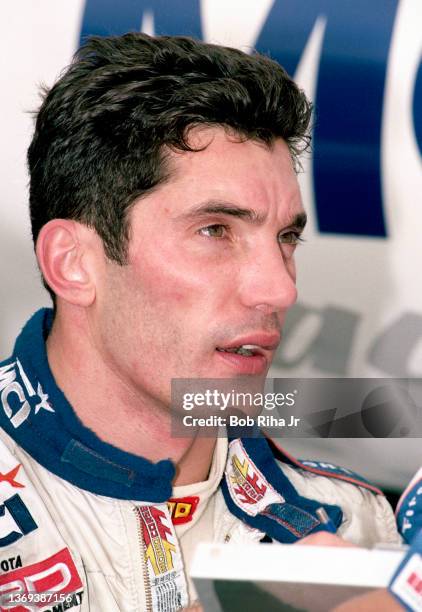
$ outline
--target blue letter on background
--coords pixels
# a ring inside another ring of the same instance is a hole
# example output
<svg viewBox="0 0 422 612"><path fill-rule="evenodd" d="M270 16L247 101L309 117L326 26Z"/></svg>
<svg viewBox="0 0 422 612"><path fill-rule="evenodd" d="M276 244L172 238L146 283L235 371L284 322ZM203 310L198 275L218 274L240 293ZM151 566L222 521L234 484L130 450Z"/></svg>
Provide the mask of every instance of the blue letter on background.
<svg viewBox="0 0 422 612"><path fill-rule="evenodd" d="M302 3L295 0L276 0L257 43L258 50L270 50L272 57L280 62L293 75L317 17L326 17L326 27L322 48L316 94L316 121L314 135L314 184L319 230L323 232L385 237L386 233L382 202L380 166L381 142L381 125L386 68L393 25L397 7L397 0L308 0Z"/></svg>
<svg viewBox="0 0 422 612"><path fill-rule="evenodd" d="M382 203L380 158L381 154L381 128L385 79L389 49L398 0L275 0L255 47L265 53L270 52L290 73L294 73L316 20L321 15L327 19L321 54L316 93L316 121L314 135L314 185L319 231L329 233L381 237L387 235ZM182 34L201 38L200 0L87 0L82 24L81 41L89 34L106 35L140 30L143 13L150 10L153 15L155 34ZM416 113L416 106L422 100L422 78L420 69L414 96L414 115L416 136L420 147L422 142L421 112Z"/></svg>

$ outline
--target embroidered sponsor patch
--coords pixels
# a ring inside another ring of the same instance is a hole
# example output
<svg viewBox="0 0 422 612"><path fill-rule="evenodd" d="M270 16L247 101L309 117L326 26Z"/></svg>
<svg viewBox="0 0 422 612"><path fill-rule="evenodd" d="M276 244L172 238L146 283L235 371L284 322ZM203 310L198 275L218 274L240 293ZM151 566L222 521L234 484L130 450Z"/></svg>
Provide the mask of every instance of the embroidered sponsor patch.
<svg viewBox="0 0 422 612"><path fill-rule="evenodd" d="M58 602L57 594L65 596L73 593L82 587L82 583L76 567L68 549L64 549L39 562L16 569L0 576L0 608L1 612L8 610L10 612L25 612L37 609L45 609L49 604L49 599Z"/></svg>
<svg viewBox="0 0 422 612"><path fill-rule="evenodd" d="M230 494L235 504L252 517L264 511L269 506L274 503L284 503L284 498L273 488L250 458L247 453L240 439L236 439L230 443L226 471L226 480Z"/></svg>
<svg viewBox="0 0 422 612"><path fill-rule="evenodd" d="M192 519L199 502L199 496L185 496L187 497L175 498L170 498L167 502L173 524L178 525L190 522Z"/></svg>
<svg viewBox="0 0 422 612"><path fill-rule="evenodd" d="M0 528L2 535L0 537L0 547L7 546L13 544L22 537L36 530L38 526L28 508L18 493L14 495L4 500L0 505Z"/></svg>
<svg viewBox="0 0 422 612"><path fill-rule="evenodd" d="M150 563L155 575L161 574L173 569L173 555L175 552L175 544L171 542L172 531L165 522L166 515L163 511L156 507L152 506L140 506L139 511L140 517L142 521L143 537L146 548L145 556Z"/></svg>
<svg viewBox="0 0 422 612"><path fill-rule="evenodd" d="M188 605L187 586L183 568L183 563L179 545L170 516L169 509L165 503L159 506L147 505L137 507L136 510L141 524L142 536L145 549L144 556L152 600L152 608L158 612L174 612Z"/></svg>
<svg viewBox="0 0 422 612"><path fill-rule="evenodd" d="M30 416L32 409L36 416L40 410L44 410L48 412L55 412L49 401L48 395L43 390L41 384L37 381L37 390L35 391L34 387L28 378L19 360L20 359L0 367L0 403L5 414L9 420L11 425L16 429L22 425Z"/></svg>

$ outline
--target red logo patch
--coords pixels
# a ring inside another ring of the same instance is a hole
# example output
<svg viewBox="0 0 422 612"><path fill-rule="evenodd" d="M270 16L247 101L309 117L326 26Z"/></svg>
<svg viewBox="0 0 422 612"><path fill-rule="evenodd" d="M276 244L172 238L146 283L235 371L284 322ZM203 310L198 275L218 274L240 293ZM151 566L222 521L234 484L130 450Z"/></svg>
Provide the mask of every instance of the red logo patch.
<svg viewBox="0 0 422 612"><path fill-rule="evenodd" d="M199 497L195 496L186 496L188 497L176 498L170 498L167 503L169 508L173 524L175 525L187 523L191 521L193 517L195 511L199 502Z"/></svg>
<svg viewBox="0 0 422 612"><path fill-rule="evenodd" d="M4 474L0 472L0 483L3 482L8 482L12 487L17 488L23 488L26 486L16 481L15 478L22 464L18 464L17 466L8 472Z"/></svg>
<svg viewBox="0 0 422 612"><path fill-rule="evenodd" d="M71 593L82 587L82 583L73 560L68 549L66 548L44 560L25 567L0 575L0 601L4 604L9 596L12 601L28 594L55 593L66 594ZM19 612L26 612L32 610L34 606L39 608L45 607L47 603L31 603L31 608L21 604L13 606L10 600L6 607L0 606L0 611Z"/></svg>

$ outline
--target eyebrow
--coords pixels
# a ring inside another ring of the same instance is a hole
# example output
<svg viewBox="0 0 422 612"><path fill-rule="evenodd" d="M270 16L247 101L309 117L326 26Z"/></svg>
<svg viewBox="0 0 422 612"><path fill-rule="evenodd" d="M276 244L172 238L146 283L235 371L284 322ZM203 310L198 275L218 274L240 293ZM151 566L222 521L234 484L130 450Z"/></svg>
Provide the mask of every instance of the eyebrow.
<svg viewBox="0 0 422 612"><path fill-rule="evenodd" d="M245 220L255 225L259 225L263 223L265 219L265 215L257 213L256 210L239 207L229 203L219 202L207 202L182 215L178 219L187 220L194 220L210 214L222 214L231 216ZM304 212L299 212L287 221L286 227L292 226L302 230L305 226L307 221L307 214Z"/></svg>

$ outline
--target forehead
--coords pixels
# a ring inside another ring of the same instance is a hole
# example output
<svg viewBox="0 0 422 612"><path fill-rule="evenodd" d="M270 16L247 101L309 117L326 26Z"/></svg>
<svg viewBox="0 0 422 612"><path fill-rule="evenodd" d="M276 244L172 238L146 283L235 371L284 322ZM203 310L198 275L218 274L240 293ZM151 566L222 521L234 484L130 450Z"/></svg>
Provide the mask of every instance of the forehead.
<svg viewBox="0 0 422 612"><path fill-rule="evenodd" d="M176 219L195 209L198 205L208 202L222 202L254 211L258 217L270 217L278 223L284 223L288 219L303 211L302 203L296 175L288 146L282 139L276 139L270 147L264 143L251 140L241 140L239 136L230 133L220 127L195 128L190 131L188 142L196 151L182 151L166 150L166 158L168 179L149 195L143 198L143 204L132 211L132 221L139 215L145 220L148 215L154 215L156 222L159 218Z"/></svg>
<svg viewBox="0 0 422 612"><path fill-rule="evenodd" d="M197 128L190 131L189 138L189 143L193 148L202 150L191 152L172 153L170 157L170 165L174 169L173 180L177 183L194 181L199 187L199 181L216 190L223 187L249 191L251 197L268 194L275 189L289 194L297 191L297 182L289 149L286 143L281 139L277 139L269 146L263 142L252 140L243 140L237 135L229 132L220 127L214 128Z"/></svg>

